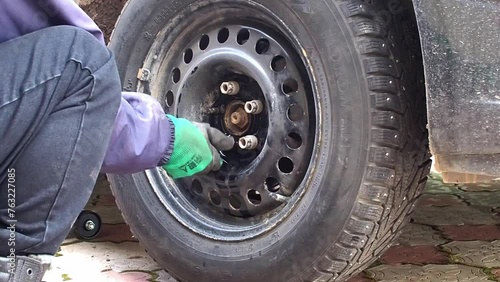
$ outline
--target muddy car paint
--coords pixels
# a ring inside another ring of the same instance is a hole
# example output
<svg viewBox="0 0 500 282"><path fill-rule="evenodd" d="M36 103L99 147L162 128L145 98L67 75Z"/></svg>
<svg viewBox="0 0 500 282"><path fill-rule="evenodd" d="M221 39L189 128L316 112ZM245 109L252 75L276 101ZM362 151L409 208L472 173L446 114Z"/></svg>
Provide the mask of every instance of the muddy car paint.
<svg viewBox="0 0 500 282"><path fill-rule="evenodd" d="M427 96L428 118L431 150L439 164L439 170L444 171L496 176L500 176L500 141L498 137L500 132L500 1L446 0L427 1L413 0L416 13L423 53Z"/></svg>

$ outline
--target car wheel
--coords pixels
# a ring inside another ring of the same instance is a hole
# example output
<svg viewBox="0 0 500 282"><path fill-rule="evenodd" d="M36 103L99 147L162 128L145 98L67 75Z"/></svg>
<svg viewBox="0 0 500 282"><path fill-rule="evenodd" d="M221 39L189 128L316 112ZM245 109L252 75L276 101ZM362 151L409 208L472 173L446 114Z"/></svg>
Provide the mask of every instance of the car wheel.
<svg viewBox="0 0 500 282"><path fill-rule="evenodd" d="M110 46L116 57L124 90L144 92L157 98L166 112L195 121L207 122L234 137L239 146L222 154L225 163L220 171L174 181L160 168L132 175L109 175L114 195L127 223L152 257L172 275L183 281L341 281L358 272L375 260L390 244L407 219L417 197L424 186L430 165L427 140L423 75L418 35L412 9L397 1L221 0L132 0L127 3L113 33Z"/></svg>

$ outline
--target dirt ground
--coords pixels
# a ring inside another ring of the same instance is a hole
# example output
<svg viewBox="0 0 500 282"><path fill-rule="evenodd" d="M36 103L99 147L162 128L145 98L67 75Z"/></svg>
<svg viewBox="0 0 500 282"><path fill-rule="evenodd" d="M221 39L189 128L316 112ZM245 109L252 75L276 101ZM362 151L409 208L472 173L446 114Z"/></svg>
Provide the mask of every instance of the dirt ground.
<svg viewBox="0 0 500 282"><path fill-rule="evenodd" d="M92 0L87 2L80 6L98 25L102 30L104 32L106 43L108 42L112 32L114 28L115 23L118 18L123 7L127 0Z"/></svg>

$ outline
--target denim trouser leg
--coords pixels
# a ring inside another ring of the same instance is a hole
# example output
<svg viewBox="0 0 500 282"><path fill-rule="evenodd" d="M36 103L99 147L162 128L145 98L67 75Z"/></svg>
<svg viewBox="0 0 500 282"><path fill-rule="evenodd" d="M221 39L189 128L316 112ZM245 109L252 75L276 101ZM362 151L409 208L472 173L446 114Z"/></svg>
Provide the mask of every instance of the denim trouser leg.
<svg viewBox="0 0 500 282"><path fill-rule="evenodd" d="M8 195L8 169L15 168L15 217L16 222L15 249L17 254L54 254L68 233L73 222L89 198L104 158L120 99L120 81L113 56L106 48L87 32L76 28L63 26L44 29L0 44L0 257L10 254L9 238Z"/></svg>

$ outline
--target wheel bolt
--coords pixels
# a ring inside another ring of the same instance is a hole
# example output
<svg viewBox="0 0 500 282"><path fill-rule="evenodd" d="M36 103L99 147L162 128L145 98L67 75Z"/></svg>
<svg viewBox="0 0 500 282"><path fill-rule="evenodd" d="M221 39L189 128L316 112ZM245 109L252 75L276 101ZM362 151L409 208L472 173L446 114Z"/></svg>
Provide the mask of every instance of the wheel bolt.
<svg viewBox="0 0 500 282"><path fill-rule="evenodd" d="M256 148L258 143L258 140L256 136L252 135L246 135L248 136L241 137L238 142L239 147L242 149L247 150L251 150Z"/></svg>
<svg viewBox="0 0 500 282"><path fill-rule="evenodd" d="M244 107L247 114L259 114L262 112L264 107L262 102L259 100L251 100L253 101L246 102Z"/></svg>
<svg viewBox="0 0 500 282"><path fill-rule="evenodd" d="M223 114L225 111L225 106L223 105L216 107L203 108L202 111L202 113L211 115L216 114Z"/></svg>
<svg viewBox="0 0 500 282"><path fill-rule="evenodd" d="M223 82L220 87L220 90L222 94L227 95L235 95L239 93L240 87L238 82L234 81L230 81L228 82Z"/></svg>

